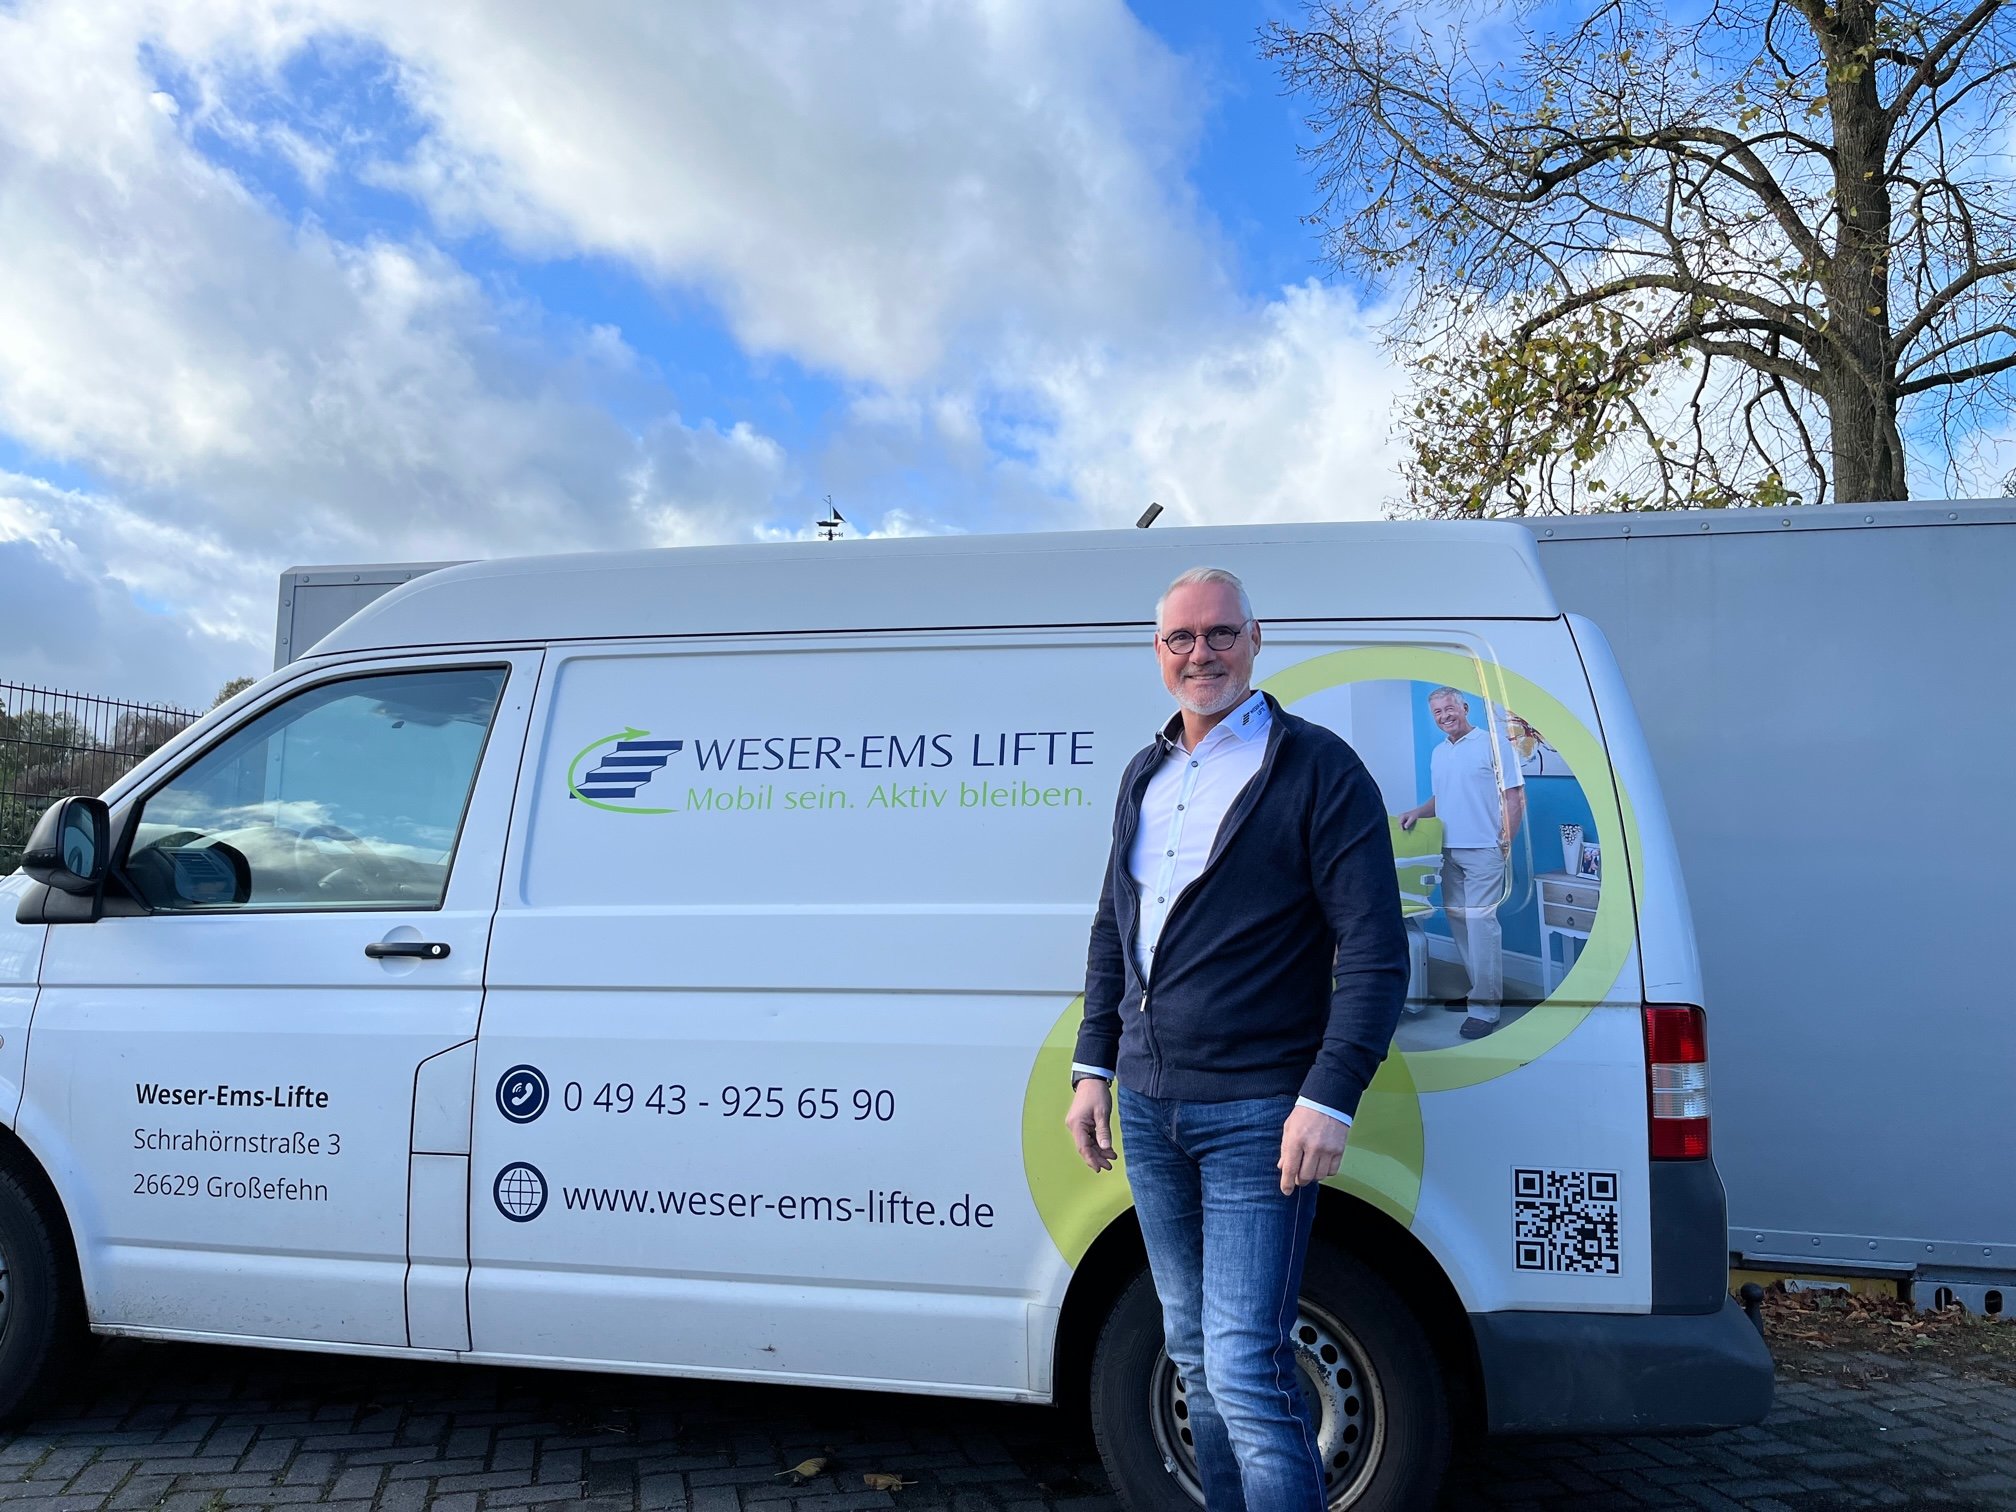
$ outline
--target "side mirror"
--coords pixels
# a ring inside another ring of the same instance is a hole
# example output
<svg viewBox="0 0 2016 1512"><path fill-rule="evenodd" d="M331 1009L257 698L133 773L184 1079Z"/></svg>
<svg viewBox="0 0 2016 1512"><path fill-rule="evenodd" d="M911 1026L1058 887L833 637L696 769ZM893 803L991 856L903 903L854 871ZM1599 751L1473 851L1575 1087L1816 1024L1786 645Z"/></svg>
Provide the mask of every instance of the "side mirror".
<svg viewBox="0 0 2016 1512"><path fill-rule="evenodd" d="M20 857L20 869L30 877L59 891L76 895L93 895L101 888L109 867L110 815L104 801L93 797L70 797L59 800L46 811L35 826Z"/></svg>

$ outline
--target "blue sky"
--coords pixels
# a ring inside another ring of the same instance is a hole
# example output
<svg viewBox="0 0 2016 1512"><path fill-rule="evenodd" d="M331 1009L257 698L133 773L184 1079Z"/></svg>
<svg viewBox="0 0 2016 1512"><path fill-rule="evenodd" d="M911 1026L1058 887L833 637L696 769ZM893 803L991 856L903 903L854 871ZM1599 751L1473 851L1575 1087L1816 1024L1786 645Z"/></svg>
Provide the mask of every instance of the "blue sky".
<svg viewBox="0 0 2016 1512"><path fill-rule="evenodd" d="M1378 334L1390 305L1322 264L1298 107L1256 53L1260 25L1301 11L1283 0L821 1L786 8L493 0L0 0L0 554L0 679L199 705L226 679L268 666L278 574L288 566L773 540L808 534L830 495L859 534L1123 527L1156 501L1167 524L1377 518L1399 494L1392 408L1405 383Z"/></svg>
<svg viewBox="0 0 2016 1512"><path fill-rule="evenodd" d="M806 533L829 493L860 533L1066 529L1127 524L1152 499L1172 523L1377 516L1391 494L1393 373L1362 291L1326 277L1312 230L1296 108L1255 53L1256 29L1284 8L1261 3L801 6L783 31L751 9L332 0L113 0L89 10L29 0L0 9L0 210L11 232L0 248L0 601L68 616L0 615L0 678L199 704L226 678L266 667L278 571L290 565L775 539Z"/></svg>
<svg viewBox="0 0 2016 1512"><path fill-rule="evenodd" d="M830 496L860 534L1121 527L1157 501L1168 525L1378 517L1399 494L1392 407L1404 380L1378 337L1386 299L1323 265L1299 114L1255 46L1263 22L1302 13L1286 0L824 3L768 8L495 0L16 0L0 13L0 449L0 609L0 678L193 704L268 661L278 572L293 565L771 540L807 534Z"/></svg>

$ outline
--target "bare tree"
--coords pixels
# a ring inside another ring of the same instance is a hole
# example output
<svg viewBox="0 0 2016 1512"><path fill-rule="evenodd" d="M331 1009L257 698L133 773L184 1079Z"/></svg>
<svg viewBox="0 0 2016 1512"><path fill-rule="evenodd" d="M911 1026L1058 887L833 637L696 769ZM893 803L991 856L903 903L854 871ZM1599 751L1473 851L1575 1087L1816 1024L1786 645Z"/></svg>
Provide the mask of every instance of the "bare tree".
<svg viewBox="0 0 2016 1512"><path fill-rule="evenodd" d="M1565 510L1597 498L1612 508L1906 498L1907 437L1949 457L1983 417L2005 412L2016 355L2016 214L2008 158L2016 31L2000 2L1899 4L1860 0L1716 0L1684 24L1645 0L1602 0L1575 26L1544 34L1530 6L1459 9L1435 32L1407 0L1338 0L1264 29L1261 48L1308 103L1328 253L1347 271L1397 285L1403 303L1389 335L1417 366L1417 391L1404 412L1410 504L1431 513Z"/></svg>

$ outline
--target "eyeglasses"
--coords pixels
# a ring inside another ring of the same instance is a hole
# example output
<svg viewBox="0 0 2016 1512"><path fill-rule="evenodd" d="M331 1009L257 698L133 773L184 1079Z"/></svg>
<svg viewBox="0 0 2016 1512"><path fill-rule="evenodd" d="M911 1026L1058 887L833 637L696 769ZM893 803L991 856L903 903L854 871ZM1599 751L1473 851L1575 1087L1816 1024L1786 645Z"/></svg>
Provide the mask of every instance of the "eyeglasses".
<svg viewBox="0 0 2016 1512"><path fill-rule="evenodd" d="M1205 644L1211 649L1217 651L1230 650L1249 621L1236 625L1220 625L1208 628L1203 637ZM1172 655L1189 655L1193 650L1199 637L1192 630L1180 629L1158 638Z"/></svg>

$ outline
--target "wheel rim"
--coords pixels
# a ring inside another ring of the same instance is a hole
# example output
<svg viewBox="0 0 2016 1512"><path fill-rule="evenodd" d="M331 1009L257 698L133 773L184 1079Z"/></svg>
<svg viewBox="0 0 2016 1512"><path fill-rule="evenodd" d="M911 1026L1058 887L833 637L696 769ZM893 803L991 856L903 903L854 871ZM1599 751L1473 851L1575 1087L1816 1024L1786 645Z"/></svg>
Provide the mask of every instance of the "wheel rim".
<svg viewBox="0 0 2016 1512"><path fill-rule="evenodd" d="M1333 1316L1303 1300L1292 1333L1301 1388L1309 1406L1324 1467L1326 1504L1334 1510L1349 1507L1358 1499L1382 1455L1385 1433L1383 1388L1359 1340ZM1149 1413L1158 1450L1168 1471L1200 1506L1204 1500L1192 1445L1184 1385L1166 1352L1158 1351L1149 1386Z"/></svg>

